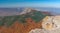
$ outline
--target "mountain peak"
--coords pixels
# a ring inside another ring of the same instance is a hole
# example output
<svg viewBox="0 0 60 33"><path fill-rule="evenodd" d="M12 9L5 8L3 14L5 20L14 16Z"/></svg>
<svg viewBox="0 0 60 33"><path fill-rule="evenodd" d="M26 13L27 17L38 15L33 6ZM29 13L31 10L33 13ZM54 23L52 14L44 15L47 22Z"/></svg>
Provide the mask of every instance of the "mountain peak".
<svg viewBox="0 0 60 33"><path fill-rule="evenodd" d="M34 9L30 8L25 8L25 10L20 13L20 15L32 12Z"/></svg>

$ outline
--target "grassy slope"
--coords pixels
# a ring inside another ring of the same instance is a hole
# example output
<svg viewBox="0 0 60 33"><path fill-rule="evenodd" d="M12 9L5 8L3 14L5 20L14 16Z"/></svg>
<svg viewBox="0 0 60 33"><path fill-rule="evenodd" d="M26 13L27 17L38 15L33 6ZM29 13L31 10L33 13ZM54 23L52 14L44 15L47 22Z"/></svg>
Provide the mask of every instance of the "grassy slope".
<svg viewBox="0 0 60 33"><path fill-rule="evenodd" d="M20 23L26 23L25 20L27 18L32 18L32 20L36 21L34 22L39 22L40 21L46 16L48 15L42 14L42 13L38 11L33 11L35 12L31 12L24 15L20 15L12 16L6 16L3 18L0 17L2 20L0 20L0 26L4 25L5 22L7 26L9 26L13 24L14 22L18 20Z"/></svg>

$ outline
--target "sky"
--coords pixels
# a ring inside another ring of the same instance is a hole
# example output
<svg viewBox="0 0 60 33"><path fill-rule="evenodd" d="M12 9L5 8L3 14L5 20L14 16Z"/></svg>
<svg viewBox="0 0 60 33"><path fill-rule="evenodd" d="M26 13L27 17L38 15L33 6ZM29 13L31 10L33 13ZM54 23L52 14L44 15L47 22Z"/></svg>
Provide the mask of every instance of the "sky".
<svg viewBox="0 0 60 33"><path fill-rule="evenodd" d="M50 8L47 8L47 10L49 10L50 11L51 10L51 12L54 12L55 14L57 13L60 14L60 0L0 0L0 15L7 15L7 14L10 15L11 14L12 15L12 14L16 14L16 13L19 14L16 12L16 9L14 9L12 10L12 9L6 9L6 8L16 8L17 7L17 8L20 9L20 7L52 7L51 9ZM2 7L3 9L1 9ZM53 10L52 8L54 8ZM55 9L56 7L57 9ZM44 8L43 9L44 10ZM46 8L45 9L46 10ZM19 7L19 8L18 8ZM6 10L5 9L6 9ZM8 11L8 12L7 12ZM10 11L11 11L11 12Z"/></svg>
<svg viewBox="0 0 60 33"><path fill-rule="evenodd" d="M60 0L0 0L0 8L13 7L55 7L60 8Z"/></svg>

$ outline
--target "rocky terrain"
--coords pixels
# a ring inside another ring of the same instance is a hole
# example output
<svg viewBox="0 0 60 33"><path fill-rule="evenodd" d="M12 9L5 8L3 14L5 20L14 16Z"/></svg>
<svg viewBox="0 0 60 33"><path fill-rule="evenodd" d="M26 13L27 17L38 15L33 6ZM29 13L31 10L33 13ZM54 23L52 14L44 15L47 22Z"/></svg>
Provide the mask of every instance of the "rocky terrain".
<svg viewBox="0 0 60 33"><path fill-rule="evenodd" d="M42 25L42 19L46 17L48 14L49 13L42 12L35 10L28 8L30 9L25 9L24 11L19 14L21 15L8 16L6 16L0 17L0 33L30 33L28 32L32 29L39 28L41 29L42 27L41 23Z"/></svg>
<svg viewBox="0 0 60 33"><path fill-rule="evenodd" d="M56 29L55 26L59 27L60 25L58 22L60 21L59 17L60 19L60 16L52 16L51 18L51 14L48 12L42 12L29 8L25 9L22 13L21 11L20 15L8 16L1 16L0 19L0 33L33 33L31 32L35 33L39 32L37 33L60 33L60 28ZM51 30L51 28L54 28L56 30ZM51 19L55 20L52 22ZM42 24L43 24L43 25L42 26ZM53 26L53 24L54 24L54 25ZM50 29L50 30L49 31L49 29Z"/></svg>

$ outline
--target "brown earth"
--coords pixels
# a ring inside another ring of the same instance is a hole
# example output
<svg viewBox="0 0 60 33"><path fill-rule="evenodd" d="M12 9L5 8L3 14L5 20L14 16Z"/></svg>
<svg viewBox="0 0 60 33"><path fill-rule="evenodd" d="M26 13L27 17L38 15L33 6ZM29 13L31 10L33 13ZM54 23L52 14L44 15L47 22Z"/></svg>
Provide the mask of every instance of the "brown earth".
<svg viewBox="0 0 60 33"><path fill-rule="evenodd" d="M0 33L28 33L31 29L40 28L41 28L41 22L35 23L36 22L31 19L31 18L27 18L26 21L26 23L24 24L18 22L20 21L16 21L13 25L8 27L4 26L0 26Z"/></svg>

